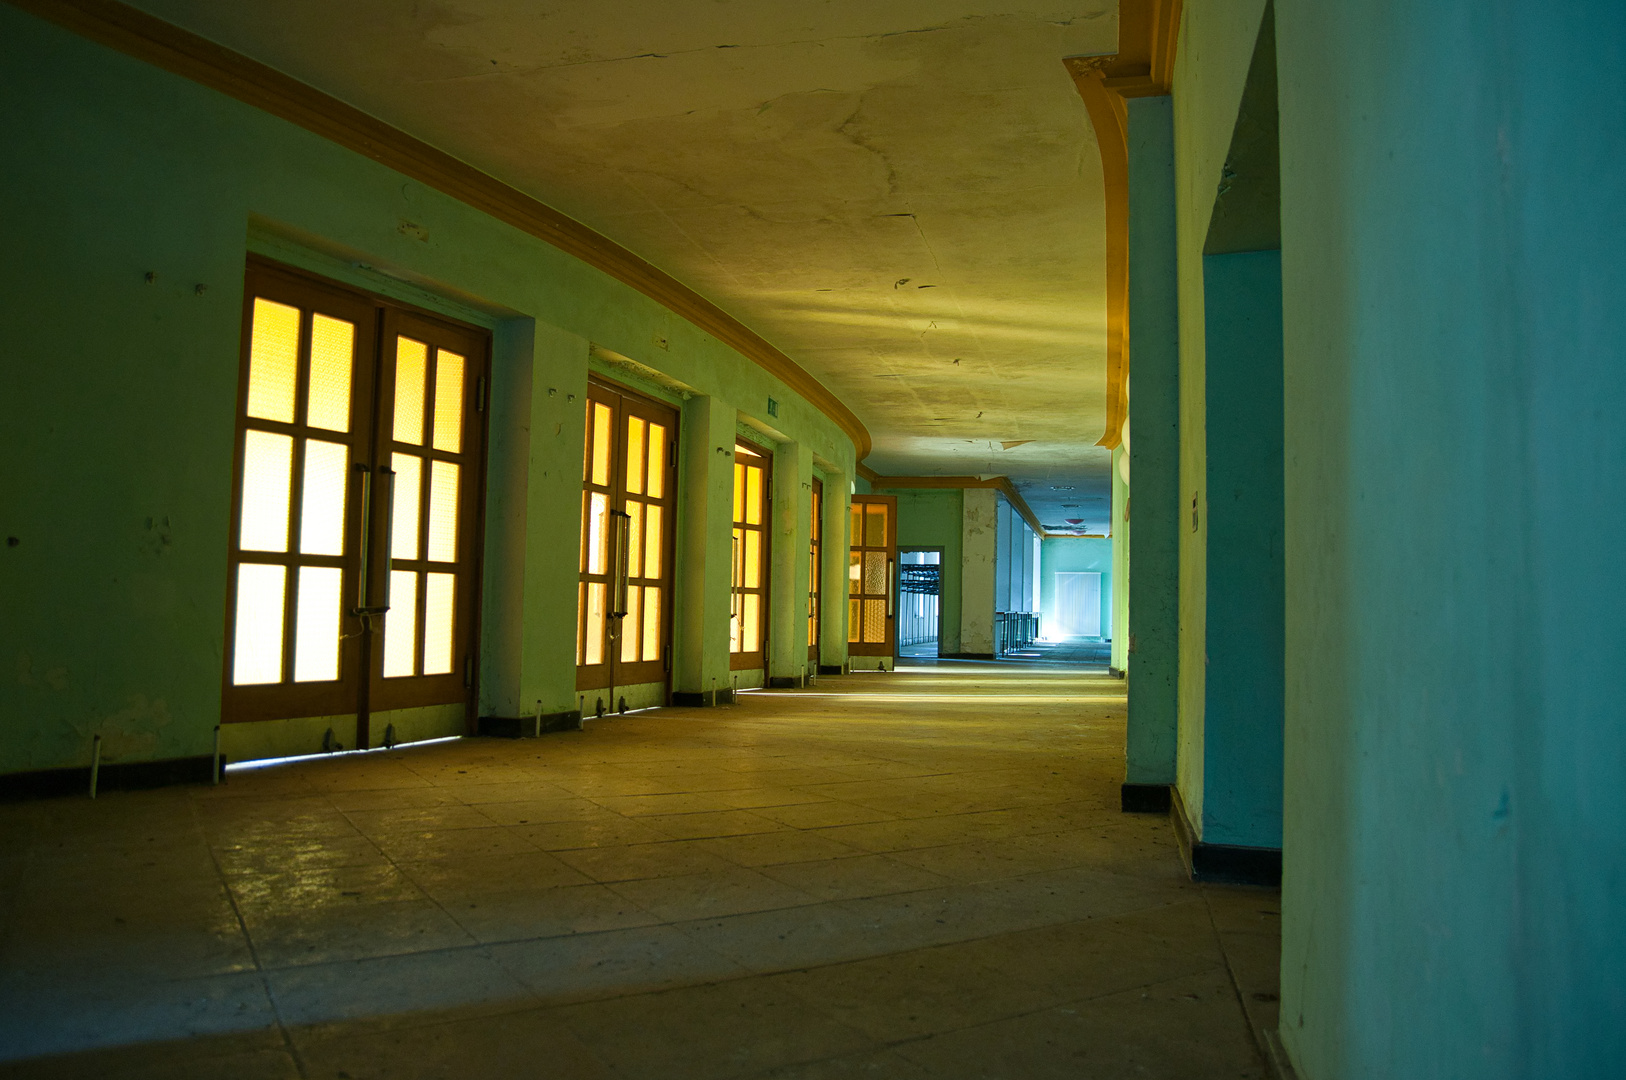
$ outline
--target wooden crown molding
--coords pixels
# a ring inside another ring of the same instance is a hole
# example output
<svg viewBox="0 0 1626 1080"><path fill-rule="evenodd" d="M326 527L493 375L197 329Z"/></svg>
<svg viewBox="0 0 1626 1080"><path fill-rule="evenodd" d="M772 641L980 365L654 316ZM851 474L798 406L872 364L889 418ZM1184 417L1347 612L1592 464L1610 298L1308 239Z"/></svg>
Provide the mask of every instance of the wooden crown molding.
<svg viewBox="0 0 1626 1080"><path fill-rule="evenodd" d="M1119 445L1127 412L1130 347L1128 332L1128 245L1127 98L1170 94L1183 0L1119 0L1119 52L1109 56L1069 57L1063 61L1087 109L1101 153L1105 197L1108 342L1105 433L1096 445L1113 449Z"/></svg>
<svg viewBox="0 0 1626 1080"><path fill-rule="evenodd" d="M213 89L280 118L371 159L546 242L644 294L757 364L823 412L853 441L858 461L868 455L872 442L864 424L826 387L777 348L698 293L614 242L513 187L383 121L268 66L115 0L8 0L14 6L96 42Z"/></svg>
<svg viewBox="0 0 1626 1080"><path fill-rule="evenodd" d="M994 489L1000 491L1040 538L1055 535L1047 532L1018 490L1007 476L996 476L985 479L974 476L880 476L864 468L873 489Z"/></svg>

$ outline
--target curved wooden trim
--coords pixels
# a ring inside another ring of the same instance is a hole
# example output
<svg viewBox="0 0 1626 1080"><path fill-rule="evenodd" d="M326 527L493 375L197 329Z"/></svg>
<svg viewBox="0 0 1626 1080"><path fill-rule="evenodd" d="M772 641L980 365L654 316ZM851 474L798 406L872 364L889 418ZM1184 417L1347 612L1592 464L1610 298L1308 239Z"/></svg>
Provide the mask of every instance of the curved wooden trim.
<svg viewBox="0 0 1626 1080"><path fill-rule="evenodd" d="M823 412L849 436L860 461L870 452L871 439L863 423L826 387L777 348L701 295L614 242L535 199L428 144L290 76L116 0L9 0L14 6L96 42L186 78L287 121L378 162L546 242L644 294L754 362Z"/></svg>
<svg viewBox="0 0 1626 1080"><path fill-rule="evenodd" d="M1113 56L1070 57L1063 60L1089 113L1101 154L1105 195L1108 347L1105 432L1097 445L1115 449L1121 441L1123 423L1127 415L1130 349L1128 310L1128 251L1127 98L1170 94L1183 0L1120 0L1120 51Z"/></svg>

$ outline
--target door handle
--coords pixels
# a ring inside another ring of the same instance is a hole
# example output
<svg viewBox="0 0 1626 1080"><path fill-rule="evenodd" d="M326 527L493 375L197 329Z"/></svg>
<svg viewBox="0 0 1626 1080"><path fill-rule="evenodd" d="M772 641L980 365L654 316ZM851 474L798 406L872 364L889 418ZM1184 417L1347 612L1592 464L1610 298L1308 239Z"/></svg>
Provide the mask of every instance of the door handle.
<svg viewBox="0 0 1626 1080"><path fill-rule="evenodd" d="M368 539L372 525L370 470L363 473L363 525L361 539L361 580L358 586L358 605L354 611L357 616L386 614L390 607L390 601L395 491L395 471L387 466L380 466L377 471L388 477L387 507L386 511L384 569L385 574L384 601L381 606L370 606L366 603L371 594L369 585L373 573ZM360 469L367 470L368 466L362 465Z"/></svg>
<svg viewBox="0 0 1626 1080"><path fill-rule="evenodd" d="M369 542L371 527L371 469L365 462L355 462L352 469L359 474L361 486L361 512L359 532L359 558L356 603L352 613L358 615L366 612L369 580Z"/></svg>
<svg viewBox="0 0 1626 1080"><path fill-rule="evenodd" d="M612 619L620 620L626 616L630 569L629 562L630 531L631 515L623 510L617 509L611 511L611 516L617 519L618 524L615 595L615 607L610 613Z"/></svg>
<svg viewBox="0 0 1626 1080"><path fill-rule="evenodd" d="M888 564L887 619L895 618L895 599L897 591L896 566L894 559L889 558Z"/></svg>

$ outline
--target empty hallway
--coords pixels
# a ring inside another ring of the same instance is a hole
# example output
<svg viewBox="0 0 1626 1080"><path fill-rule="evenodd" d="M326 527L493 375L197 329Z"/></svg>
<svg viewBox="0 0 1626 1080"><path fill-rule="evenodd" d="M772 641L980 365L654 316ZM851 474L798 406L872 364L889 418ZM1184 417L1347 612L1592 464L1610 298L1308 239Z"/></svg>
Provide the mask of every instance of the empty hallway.
<svg viewBox="0 0 1626 1080"><path fill-rule="evenodd" d="M453 1077L549 1074L560 1077L1264 1077L1254 1032L1274 1025L1279 908L1274 890L1193 884L1185 872L1166 817L1119 812L1124 685L1091 667L947 664L827 678L806 689L745 694L731 709L662 709L587 721L585 730L524 739L471 739L233 770L224 784L0 804L5 939L0 956L0 1041L9 1052L0 1076Z"/></svg>

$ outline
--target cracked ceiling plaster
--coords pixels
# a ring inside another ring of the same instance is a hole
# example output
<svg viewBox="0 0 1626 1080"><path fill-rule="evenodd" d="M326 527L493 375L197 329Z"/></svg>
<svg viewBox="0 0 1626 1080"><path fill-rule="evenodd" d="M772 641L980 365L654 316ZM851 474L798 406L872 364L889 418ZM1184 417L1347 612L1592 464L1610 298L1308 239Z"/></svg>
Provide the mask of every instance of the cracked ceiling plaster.
<svg viewBox="0 0 1626 1080"><path fill-rule="evenodd" d="M442 148L591 226L696 289L785 352L836 392L870 429L875 446L866 463L881 474L1010 475L1045 525L1105 531L1110 515L1110 453L1094 446L1104 427L1105 304L1104 217L1100 161L1091 125L1060 58L1115 50L1117 14L1113 0L778 0L631 0L618 4L542 0L261 0L249 5L197 0L138 0L143 9L276 67Z"/></svg>

